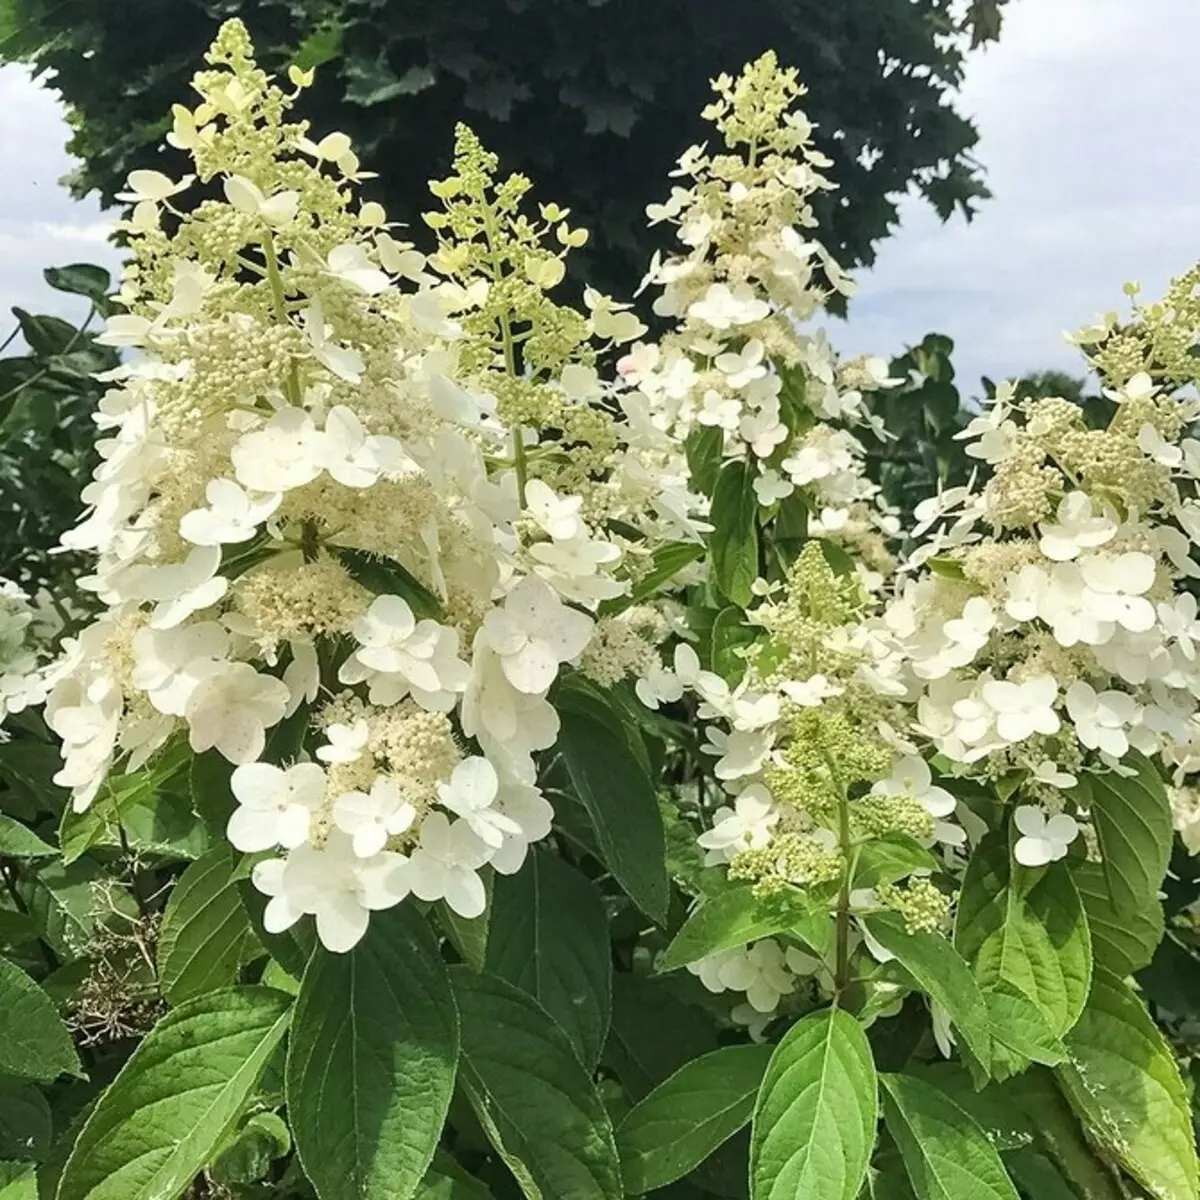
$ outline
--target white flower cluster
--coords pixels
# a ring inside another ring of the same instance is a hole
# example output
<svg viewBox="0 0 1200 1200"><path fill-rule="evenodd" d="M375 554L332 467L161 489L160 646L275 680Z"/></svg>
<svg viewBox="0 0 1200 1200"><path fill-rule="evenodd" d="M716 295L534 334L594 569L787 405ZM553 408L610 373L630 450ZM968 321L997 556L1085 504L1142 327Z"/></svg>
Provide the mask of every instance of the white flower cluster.
<svg viewBox="0 0 1200 1200"><path fill-rule="evenodd" d="M7 717L43 703L48 692L47 661L53 641L63 627L62 618L45 591L32 598L15 583L0 577L0 726Z"/></svg>
<svg viewBox="0 0 1200 1200"><path fill-rule="evenodd" d="M657 254L642 285L662 288L652 307L673 325L659 343L639 344L619 363L619 371L638 389L640 407L656 425L682 439L708 429L717 431L725 457L749 456L759 466L753 485L760 504L768 510L801 489L810 501L814 531L838 535L854 506L871 499L876 491L861 471L862 445L845 427L866 420L862 393L894 384L882 358L839 363L823 331L798 331L833 292L850 295L854 287L813 231L811 195L834 186L819 172L831 164L812 144L812 126L793 103L806 92L793 71L780 69L773 54L766 54L734 80L723 76L714 82L718 97L703 113L723 137L727 153L710 154L700 145L686 151L672 175L687 184L673 187L668 201L648 207L651 222L675 225L685 252L662 260Z"/></svg>
<svg viewBox="0 0 1200 1200"><path fill-rule="evenodd" d="M1020 769L1030 792L1048 807L1019 812L1017 858L1032 866L1061 856L1079 828L1069 815L1052 816L1084 763L1119 771L1131 748L1193 771L1200 762L1197 600L1187 586L1200 572L1190 553L1200 537L1200 503L1195 496L1200 444L1182 434L1200 412L1196 399L1161 387L1140 371L1106 392L1113 414L1104 428L1089 428L1079 407L1058 398L1018 402L1007 387L967 429L968 451L994 470L984 489L962 491L928 506L926 516L939 526L912 559L921 574L905 581L877 625L881 677L916 707L910 733L964 771L992 777ZM1049 850L1033 832L1040 821L1053 834Z"/></svg>
<svg viewBox="0 0 1200 1200"><path fill-rule="evenodd" d="M128 234L135 254L103 341L142 352L113 373L99 412L101 464L83 495L90 511L63 543L98 556L88 586L107 609L66 646L45 717L62 740L65 765L56 778L85 809L115 764L132 771L180 739L235 763L230 841L246 853L284 852L255 866L254 884L270 897L265 924L276 932L313 913L323 943L344 951L363 935L370 912L414 895L473 918L485 907L481 869L518 870L529 843L549 833L551 810L536 786L533 753L554 744L559 718L546 696L564 663L576 663L594 635L596 605L629 590L626 547L608 525L635 526L639 554L650 556L665 533L693 537L679 451L615 421L592 357L643 328L605 298L589 293L590 316L573 315L574 340L557 343L541 286L562 279L562 250L516 245L524 278L499 267L492 223L504 226L508 192L491 190L489 158L464 131L454 178L438 186L449 208L431 257L396 239L379 204L356 204L350 184L363 176L347 138L335 133L316 143L283 117L293 101L254 66L244 28L225 25L194 85L203 100L193 111L177 107L171 143L192 153L195 173L176 181L151 170L130 175ZM274 729L292 715L324 730L325 742L291 763L270 747ZM518 287L529 312L523 373L515 363L509 300ZM544 227L511 219L523 238L557 228L561 247L581 244L554 206L543 206ZM196 183L216 183L224 197L179 207ZM540 423L537 404L554 405L555 421Z"/></svg>

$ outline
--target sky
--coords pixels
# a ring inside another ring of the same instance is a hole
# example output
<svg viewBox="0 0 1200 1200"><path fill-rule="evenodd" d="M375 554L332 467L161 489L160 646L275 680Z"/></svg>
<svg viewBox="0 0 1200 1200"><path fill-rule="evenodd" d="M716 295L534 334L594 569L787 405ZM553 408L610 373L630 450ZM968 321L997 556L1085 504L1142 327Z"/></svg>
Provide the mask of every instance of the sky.
<svg viewBox="0 0 1200 1200"><path fill-rule="evenodd" d="M1052 367L1077 369L1079 357L1061 335L1124 303L1120 286L1132 278L1153 294L1200 254L1200 79L1194 49L1200 42L1200 0L1009 0L1001 42L971 56L957 106L975 119L982 134L977 150L993 194L970 224L958 217L943 225L922 200L903 200L900 231L881 245L876 266L861 275L848 322L833 321L829 333L840 350L891 356L935 330L955 338L959 386L976 395L981 374L995 378ZM116 267L120 255L104 241L112 216L102 213L95 199L74 202L58 181L73 165L63 146L69 134L57 100L20 66L0 67L0 146L21 171L0 187L0 314L14 305L79 316L74 299L52 293L40 278L43 267L89 260Z"/></svg>

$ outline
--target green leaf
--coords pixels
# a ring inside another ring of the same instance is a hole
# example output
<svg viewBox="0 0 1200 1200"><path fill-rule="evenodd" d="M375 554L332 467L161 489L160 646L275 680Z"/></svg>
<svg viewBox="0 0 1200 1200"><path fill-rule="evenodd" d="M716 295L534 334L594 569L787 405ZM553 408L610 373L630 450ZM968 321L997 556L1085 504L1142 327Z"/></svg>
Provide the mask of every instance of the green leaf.
<svg viewBox="0 0 1200 1200"><path fill-rule="evenodd" d="M632 588L629 596L618 602L621 609L644 601L673 579L686 567L704 556L705 548L701 542L669 542L662 545L653 553L649 570L639 578Z"/></svg>
<svg viewBox="0 0 1200 1200"><path fill-rule="evenodd" d="M1022 1072L1032 1061L1053 1067L1067 1058L1065 1046L1052 1028L1044 1011L1026 994L1006 979L997 979L983 990L993 1034L990 1068L991 1077L1001 1080Z"/></svg>
<svg viewBox="0 0 1200 1200"><path fill-rule="evenodd" d="M435 1152L453 1092L459 1044L455 1005L446 971L424 919L408 904L373 914L367 935L346 955L317 949L305 973L297 1002L286 1072L288 1110L298 1156L322 1200L373 1200L378 1196L404 1200L415 1192Z"/></svg>
<svg viewBox="0 0 1200 1200"><path fill-rule="evenodd" d="M79 336L78 328L57 317L46 315L33 315L15 305L11 310L18 321L23 336L31 351L36 355L43 358L58 355L69 349Z"/></svg>
<svg viewBox="0 0 1200 1200"><path fill-rule="evenodd" d="M0 855L11 858L35 858L55 856L59 853L57 849L46 842L21 822L5 814L0 813Z"/></svg>
<svg viewBox="0 0 1200 1200"><path fill-rule="evenodd" d="M646 1095L658 1084L692 1060L717 1048L717 1035L713 1022L704 1011L682 1001L672 986L673 981L618 972L613 977L613 1017L602 1061L616 1072L626 1093L635 1101ZM670 1036L664 1037L663 1030L670 1030Z"/></svg>
<svg viewBox="0 0 1200 1200"><path fill-rule="evenodd" d="M1200 1195L1200 1180L1189 1098L1170 1048L1138 997L1123 981L1103 970L1096 972L1089 1001L1081 1018L1065 1039L1071 1060L1057 1072L1072 1105L1095 1137L1157 1200L1193 1200Z"/></svg>
<svg viewBox="0 0 1200 1200"><path fill-rule="evenodd" d="M615 1133L626 1190L638 1194L663 1187L689 1173L750 1120L755 1104L755 1099L772 1053L771 1046L741 1045L721 1048L684 1066L641 1101L626 1116Z"/></svg>
<svg viewBox="0 0 1200 1200"><path fill-rule="evenodd" d="M82 1075L80 1063L69 1033L49 997L21 968L4 958L0 958L0 1074L50 1081L63 1074Z"/></svg>
<svg viewBox="0 0 1200 1200"><path fill-rule="evenodd" d="M439 1152L415 1194L414 1200L491 1200L492 1193L483 1183L468 1174L454 1160Z"/></svg>
<svg viewBox="0 0 1200 1200"><path fill-rule="evenodd" d="M256 941L238 889L236 875L240 859L228 845L221 845L190 865L179 878L169 898L162 922L157 953L159 981L164 995L175 1005L197 994L234 984L238 970Z"/></svg>
<svg viewBox="0 0 1200 1200"><path fill-rule="evenodd" d="M1052 864L1025 895L1014 885L1008 840L1004 834L992 834L981 842L969 863L960 895L955 931L955 946L972 965L983 990L988 991L1002 980L1029 998L1044 1014L1051 1034L1062 1035L1075 1023L1083 1009L1090 986L1092 959L1086 914L1066 862Z"/></svg>
<svg viewBox="0 0 1200 1200"><path fill-rule="evenodd" d="M735 684L744 676L746 669L746 660L738 654L738 650L754 643L760 632L747 624L743 610L735 605L728 605L719 612L714 619L710 630L710 645L712 669L729 683Z"/></svg>
<svg viewBox="0 0 1200 1200"><path fill-rule="evenodd" d="M231 789L232 764L214 749L192 757L188 770L188 783L192 809L215 839L224 840L229 819L238 806Z"/></svg>
<svg viewBox="0 0 1200 1200"><path fill-rule="evenodd" d="M584 1065L594 1070L606 1038L611 1014L611 953L606 913L599 892L586 878L560 858L545 850L535 850L517 873L495 880L492 921L486 960L487 969L536 998L567 1035Z"/></svg>
<svg viewBox="0 0 1200 1200"><path fill-rule="evenodd" d="M871 888L905 878L915 871L937 871L942 866L932 853L913 838L901 833L890 833L866 842L860 847L855 863L853 888Z"/></svg>
<svg viewBox="0 0 1200 1200"><path fill-rule="evenodd" d="M793 933L811 947L819 950L826 940L825 934L829 919L825 913L811 908L802 901L785 899L768 902L756 898L749 886L738 886L704 900L690 915L657 962L657 971L666 973L726 949L780 933Z"/></svg>
<svg viewBox="0 0 1200 1200"><path fill-rule="evenodd" d="M1122 978L1141 970L1151 961L1164 933L1164 918L1162 904L1156 900L1133 912L1119 913L1115 910L1102 867L1092 863L1072 863L1071 872L1085 909L1090 931L1095 965L1106 969Z"/></svg>
<svg viewBox="0 0 1200 1200"><path fill-rule="evenodd" d="M1005 1165L1010 1175L1026 1194L1038 1200L1078 1200L1078 1193L1069 1186L1058 1169L1051 1160L1033 1150L1027 1148L1007 1153L1003 1156Z"/></svg>
<svg viewBox="0 0 1200 1200"><path fill-rule="evenodd" d="M32 1164L17 1162L2 1162L0 1166L0 1200L38 1200L38 1176Z"/></svg>
<svg viewBox="0 0 1200 1200"><path fill-rule="evenodd" d="M760 1089L753 1118L750 1166L752 1200L797 1200L801 1197L825 1200L854 1200L859 1194L875 1142L878 1111L877 1079L870 1046L856 1019L837 1008L810 1014L796 1023L776 1046Z"/></svg>
<svg viewBox="0 0 1200 1200"><path fill-rule="evenodd" d="M52 1118L49 1106L40 1089L32 1083L10 1079L0 1079L0 1161L41 1161L50 1147L52 1132Z"/></svg>
<svg viewBox="0 0 1200 1200"><path fill-rule="evenodd" d="M1080 784L1081 802L1090 809L1100 847L1105 884L1115 912L1122 915L1140 914L1159 902L1157 898L1169 861L1173 837L1173 820L1169 799L1156 767L1141 754L1131 751L1122 762L1137 769L1137 775L1129 778L1114 773L1082 775Z"/></svg>
<svg viewBox="0 0 1200 1200"><path fill-rule="evenodd" d="M925 932L909 933L898 914L882 913L867 917L866 924L871 934L884 948L892 953L922 989L943 1007L963 1037L968 1048L986 1072L990 1069L992 1029L987 1002L968 964L945 937Z"/></svg>
<svg viewBox="0 0 1200 1200"><path fill-rule="evenodd" d="M746 461L740 459L727 462L721 467L713 494L710 517L714 529L710 536L710 549L714 582L724 596L742 608L747 607L752 599L751 586L759 574L759 557L757 533L757 498L753 489L754 472Z"/></svg>
<svg viewBox="0 0 1200 1200"><path fill-rule="evenodd" d="M291 1136L286 1124L275 1112L261 1112L250 1117L229 1144L224 1148L208 1170L208 1174L214 1183L226 1186L253 1183L266 1177L275 1160L287 1155L291 1149Z"/></svg>
<svg viewBox="0 0 1200 1200"><path fill-rule="evenodd" d="M911 1076L882 1075L884 1120L900 1151L917 1200L1019 1200L996 1149L967 1113L933 1085Z"/></svg>
<svg viewBox="0 0 1200 1200"><path fill-rule="evenodd" d="M619 1200L624 1194L611 1122L591 1078L574 1053L569 1039L539 1004L520 989L495 976L455 966L450 970L462 1022L462 1057L459 1075L475 1113L492 1143L530 1200Z"/></svg>
<svg viewBox="0 0 1200 1200"><path fill-rule="evenodd" d="M484 969L490 932L494 887L494 873L489 870L481 874L487 895L487 905L483 913L474 918L463 918L443 901L438 901L434 907L439 925L461 957L462 961L476 970Z"/></svg>
<svg viewBox="0 0 1200 1200"><path fill-rule="evenodd" d="M1035 1138L1034 1128L1022 1102L1022 1095L1004 1084L990 1084L977 1090L967 1069L958 1063L940 1061L931 1063L910 1063L906 1071L915 1075L939 1089L970 1115L983 1131L992 1145L1001 1151L1030 1146Z"/></svg>
<svg viewBox="0 0 1200 1200"><path fill-rule="evenodd" d="M408 604L417 618L441 619L442 613L441 601L400 563L388 557L349 547L329 546L330 552L338 558L353 578L375 594L393 594L402 597Z"/></svg>
<svg viewBox="0 0 1200 1200"><path fill-rule="evenodd" d="M92 1110L65 1165L56 1200L176 1200L233 1129L268 1060L286 1031L291 998L267 988L248 987L205 993L168 1013L142 1042Z"/></svg>
<svg viewBox="0 0 1200 1200"><path fill-rule="evenodd" d="M557 747L575 790L588 813L604 859L619 884L645 913L660 924L665 920L669 890L665 867L665 836L655 788L646 770L630 748L630 737L640 737L636 730L627 732L618 713L599 689L563 686L557 694L561 725Z"/></svg>
<svg viewBox="0 0 1200 1200"><path fill-rule="evenodd" d="M103 304L111 289L111 277L108 271L99 265L88 263L76 263L61 267L48 267L43 270L43 277L49 286L63 292L84 296L99 305Z"/></svg>
<svg viewBox="0 0 1200 1200"><path fill-rule="evenodd" d="M724 432L720 427L696 425L689 433L685 442L685 451L692 483L705 495L712 496L721 467L724 441Z"/></svg>
<svg viewBox="0 0 1200 1200"><path fill-rule="evenodd" d="M237 885L243 905L258 939L277 964L297 982L301 979L317 944L315 925L311 922L300 922L280 933L272 933L266 930L263 924L263 918L268 898L254 887L250 879L238 878Z"/></svg>

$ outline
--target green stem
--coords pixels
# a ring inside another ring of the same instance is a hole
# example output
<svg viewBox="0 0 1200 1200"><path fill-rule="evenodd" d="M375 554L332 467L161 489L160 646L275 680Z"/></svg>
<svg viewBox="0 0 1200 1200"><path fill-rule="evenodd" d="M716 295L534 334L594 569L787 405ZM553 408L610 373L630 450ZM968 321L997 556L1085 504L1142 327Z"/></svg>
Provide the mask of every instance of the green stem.
<svg viewBox="0 0 1200 1200"><path fill-rule="evenodd" d="M837 797L838 821L838 842L844 863L835 914L835 957L834 978L835 1004L850 984L850 943L851 921L850 895L853 866L852 857L853 844L850 825L849 804L845 786L831 758L826 754L825 761Z"/></svg>
<svg viewBox="0 0 1200 1200"><path fill-rule="evenodd" d="M285 326L289 324L285 294L273 234L268 230L262 238L262 244L266 266L267 279L270 287L276 319ZM301 403L301 391L297 366L294 360L290 363L288 379L285 384L285 391L291 405L299 407Z"/></svg>
<svg viewBox="0 0 1200 1200"><path fill-rule="evenodd" d="M484 235L492 270L492 283L498 283L503 276L503 264L498 251L493 209L482 190L478 198L484 217ZM514 425L512 430L513 448L513 458L517 479L519 504L524 507L528 468L525 448L520 425ZM508 313L502 309L498 315L506 373L515 378L518 374L516 356L516 343Z"/></svg>

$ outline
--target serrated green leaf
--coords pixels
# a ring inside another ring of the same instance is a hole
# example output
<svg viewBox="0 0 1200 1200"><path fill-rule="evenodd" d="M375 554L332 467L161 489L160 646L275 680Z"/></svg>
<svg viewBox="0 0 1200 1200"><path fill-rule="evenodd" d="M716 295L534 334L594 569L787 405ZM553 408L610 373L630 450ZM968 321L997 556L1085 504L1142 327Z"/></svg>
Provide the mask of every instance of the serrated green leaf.
<svg viewBox="0 0 1200 1200"><path fill-rule="evenodd" d="M635 1195L666 1186L690 1172L751 1119L757 1094L773 1050L770 1046L744 1045L724 1047L685 1065L632 1108L617 1128L616 1136L625 1188Z"/></svg>
<svg viewBox="0 0 1200 1200"><path fill-rule="evenodd" d="M917 1200L1019 1200L996 1149L966 1112L934 1086L913 1076L881 1075L884 1119L899 1149Z"/></svg>
<svg viewBox="0 0 1200 1200"><path fill-rule="evenodd" d="M483 913L473 918L463 918L443 901L437 902L434 907L439 925L463 961L476 970L482 970L485 965L491 926L495 873L486 869L481 875L486 890L486 906Z"/></svg>
<svg viewBox="0 0 1200 1200"><path fill-rule="evenodd" d="M624 1194L611 1122L590 1076L577 1058L566 1035L538 1003L514 985L487 973L477 974L461 966L450 970L462 1023L461 1080L477 1117L529 1200L620 1200Z"/></svg>
<svg viewBox="0 0 1200 1200"><path fill-rule="evenodd" d="M1013 884L1011 858L1006 835L999 834L983 839L970 860L960 894L954 938L957 948L970 963L981 986L987 992L1002 980L1029 998L1043 1012L1051 1035L1062 1035L1075 1023L1083 1009L1090 985L1092 958L1086 915L1066 862L1052 864L1025 895Z"/></svg>
<svg viewBox="0 0 1200 1200"><path fill-rule="evenodd" d="M238 970L256 941L241 898L236 876L240 858L228 845L221 845L187 867L174 886L163 917L157 951L159 983L165 996L174 1004L204 992L235 983Z"/></svg>
<svg viewBox="0 0 1200 1200"><path fill-rule="evenodd" d="M818 952L824 944L830 919L825 912L813 909L799 901L766 902L755 897L750 886L736 887L704 900L690 915L657 962L657 971L666 973L726 949L780 933L792 933Z"/></svg>
<svg viewBox="0 0 1200 1200"><path fill-rule="evenodd" d="M367 935L346 955L318 948L306 970L297 1001L286 1071L288 1113L300 1161L322 1200L403 1200L414 1195L434 1155L453 1092L459 1043L454 997L435 942L423 919L409 904L373 914Z"/></svg>
<svg viewBox="0 0 1200 1200"><path fill-rule="evenodd" d="M497 878L494 888L492 922L486 957L487 969L533 996L565 1031L584 1065L594 1070L607 1035L611 1014L611 952L606 913L599 892L584 876L551 852L536 849L517 873Z"/></svg>
<svg viewBox="0 0 1200 1200"><path fill-rule="evenodd" d="M1173 836L1173 820L1169 799L1157 768L1142 755L1132 750L1122 762L1137 769L1137 776L1127 777L1114 773L1082 775L1080 782L1080 800L1089 807L1099 843L1103 876L1115 912L1123 916L1142 913L1155 904L1169 862Z"/></svg>
<svg viewBox="0 0 1200 1200"><path fill-rule="evenodd" d="M877 1077L870 1047L858 1022L843 1010L829 1009L806 1016L794 1025L775 1048L760 1089L753 1118L750 1166L752 1200L797 1200L800 1196L830 1200L857 1200L875 1142L878 1111Z"/></svg>
<svg viewBox="0 0 1200 1200"><path fill-rule="evenodd" d="M41 1090L35 1084L15 1079L0 1079L0 1161L40 1162L50 1147L52 1135L52 1118L49 1106Z"/></svg>
<svg viewBox="0 0 1200 1200"><path fill-rule="evenodd" d="M906 1070L936 1087L967 1112L979 1126L991 1144L1001 1151L1030 1146L1034 1141L1035 1133L1031 1120L1022 1103L1022 1096L1007 1084L990 1084L977 1090L967 1069L958 1063L942 1061L931 1063L911 1063Z"/></svg>
<svg viewBox="0 0 1200 1200"><path fill-rule="evenodd" d="M900 833L891 833L868 841L861 846L855 861L853 883L854 888L871 888L905 878L915 871L936 871L942 866L931 852L913 838Z"/></svg>
<svg viewBox="0 0 1200 1200"><path fill-rule="evenodd" d="M50 1081L63 1074L82 1075L78 1057L69 1033L49 997L20 967L0 956L0 1074Z"/></svg>
<svg viewBox="0 0 1200 1200"><path fill-rule="evenodd" d="M992 1030L992 1054L989 1075L998 1080L1003 1080L1021 1072L1032 1062L1054 1067L1066 1058L1066 1049L1041 1008L1025 993L1005 979L997 979L983 990Z"/></svg>
<svg viewBox="0 0 1200 1200"><path fill-rule="evenodd" d="M492 1193L483 1183L471 1176L445 1154L439 1152L412 1200L491 1200Z"/></svg>
<svg viewBox="0 0 1200 1200"><path fill-rule="evenodd" d="M5 814L0 813L0 855L11 858L35 858L55 856L59 853L57 849L46 842L21 822Z"/></svg>
<svg viewBox="0 0 1200 1200"><path fill-rule="evenodd" d="M613 602L617 607L609 611L620 611L629 606L643 602L676 577L683 569L704 556L705 548L701 542L669 542L660 546L652 555L650 567L634 584L628 597Z"/></svg>
<svg viewBox="0 0 1200 1200"><path fill-rule="evenodd" d="M1071 871L1087 915L1095 964L1122 978L1140 970L1151 961L1164 932L1164 917L1162 904L1156 900L1133 912L1119 914L1113 905L1102 867L1093 863L1072 864Z"/></svg>
<svg viewBox="0 0 1200 1200"><path fill-rule="evenodd" d="M717 1048L717 1032L712 1020L704 1011L685 1002L676 993L670 980L645 977L618 972L613 977L613 1016L602 1060L616 1072L627 1095L635 1102L690 1061ZM662 1030L670 1030L670 1037L664 1037Z"/></svg>
<svg viewBox="0 0 1200 1200"><path fill-rule="evenodd" d="M60 267L48 267L43 270L43 277L49 286L63 292L84 296L98 304L103 304L112 286L110 273L99 265L88 263L75 263Z"/></svg>
<svg viewBox="0 0 1200 1200"><path fill-rule="evenodd" d="M685 442L685 452L692 484L704 494L711 497L720 470L724 440L724 432L720 427L696 425L690 432Z"/></svg>
<svg viewBox="0 0 1200 1200"><path fill-rule="evenodd" d="M721 593L734 603L745 609L752 599L751 586L759 574L759 553L757 531L757 498L753 488L754 472L744 459L727 461L721 468L713 492L710 519L714 527L709 544L714 582Z"/></svg>
<svg viewBox="0 0 1200 1200"><path fill-rule="evenodd" d="M237 1122L268 1060L286 1032L291 998L260 986L210 992L183 1004L160 1020L102 1095L86 1121L67 1162L58 1187L57 1200L173 1200L182 1195Z"/></svg>
<svg viewBox="0 0 1200 1200"><path fill-rule="evenodd" d="M909 932L897 914L883 913L868 917L866 923L870 932L883 947L894 955L922 989L944 1008L985 1073L990 1070L992 1031L987 1003L970 967L947 939L933 933Z"/></svg>
<svg viewBox="0 0 1200 1200"><path fill-rule="evenodd" d="M1051 1160L1033 1150L1027 1148L1005 1153L1002 1158L1010 1176L1023 1190L1026 1194L1038 1200L1078 1200L1078 1193L1069 1186L1058 1169Z"/></svg>
<svg viewBox="0 0 1200 1200"><path fill-rule="evenodd" d="M441 619L442 609L440 600L406 568L394 559L355 548L330 546L330 551L342 564L355 580L377 595L392 594L402 597L408 604L418 619Z"/></svg>
<svg viewBox="0 0 1200 1200"><path fill-rule="evenodd" d="M564 687L557 693L561 725L557 747L573 786L590 819L604 859L619 884L646 914L659 923L665 920L669 889L665 866L665 835L654 784L629 744L632 736L640 737L636 730L627 732L618 713L600 690Z"/></svg>
<svg viewBox="0 0 1200 1200"><path fill-rule="evenodd" d="M1057 1071L1069 1100L1091 1133L1157 1200L1195 1200L1200 1194L1200 1180L1189 1098L1170 1048L1138 997L1123 981L1103 970L1096 972L1089 1001L1081 1018L1065 1039L1071 1060Z"/></svg>

